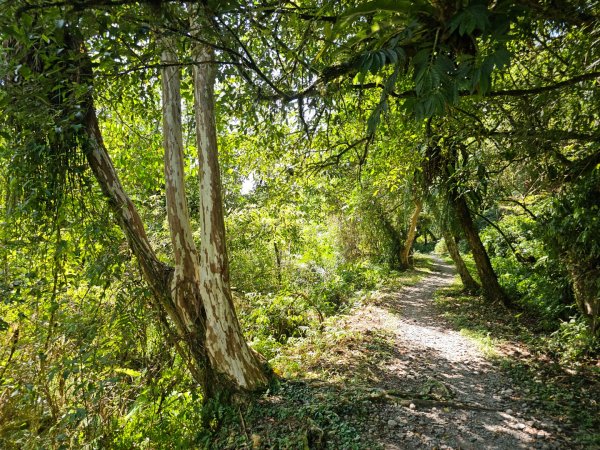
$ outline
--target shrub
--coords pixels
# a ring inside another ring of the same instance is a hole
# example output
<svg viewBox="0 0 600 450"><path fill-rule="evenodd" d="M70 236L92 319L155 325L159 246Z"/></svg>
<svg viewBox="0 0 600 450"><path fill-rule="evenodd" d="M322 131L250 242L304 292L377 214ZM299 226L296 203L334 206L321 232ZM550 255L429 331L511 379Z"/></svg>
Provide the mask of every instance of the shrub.
<svg viewBox="0 0 600 450"><path fill-rule="evenodd" d="M559 355L562 360L567 362L580 360L590 355L597 355L600 351L600 339L592 335L587 328L587 322L580 316L576 316L565 322L561 323L559 329L552 333L549 343L550 350Z"/></svg>
<svg viewBox="0 0 600 450"><path fill-rule="evenodd" d="M440 255L447 254L448 252L445 241L442 237L435 245L434 249L434 253Z"/></svg>

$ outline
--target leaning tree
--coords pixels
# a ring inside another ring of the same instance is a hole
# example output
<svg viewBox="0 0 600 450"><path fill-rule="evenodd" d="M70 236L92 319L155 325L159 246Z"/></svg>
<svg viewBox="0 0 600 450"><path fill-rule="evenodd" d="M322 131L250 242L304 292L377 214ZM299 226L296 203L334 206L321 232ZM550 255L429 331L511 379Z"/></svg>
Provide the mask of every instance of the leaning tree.
<svg viewBox="0 0 600 450"><path fill-rule="evenodd" d="M185 6L178 4L163 5L158 9L135 2L122 2L118 26L105 28L107 12L114 13L116 8L109 2L90 2L78 4L17 2L8 6L1 25L2 41L3 126L9 144L23 146L29 151L42 151L54 156L65 155L58 170L65 173L74 169L71 163L83 155L112 210L114 219L119 224L153 294L154 306L163 318L169 318L183 344L182 356L187 359L194 377L202 386L207 399L219 392L238 390L250 391L264 387L268 381L267 367L245 342L235 311L229 283L229 269L226 249L215 119L214 83L216 74L215 53L214 13L208 5L196 4ZM110 156L102 131L102 120L96 108L96 79L119 66L134 65L130 48L112 46L110 53L100 51L108 39L113 45L117 40L110 33L120 33L123 41L135 44L135 48L146 49L144 64L161 67L162 92L165 193L174 264L169 265L160 260L149 239L139 212L125 190ZM193 67L194 104L201 212L201 241L198 249L192 235L184 181L180 79L182 62ZM30 108L36 109L37 115L27 115ZM144 35L139 35L140 23L145 29ZM182 22L190 31L184 34Z"/></svg>

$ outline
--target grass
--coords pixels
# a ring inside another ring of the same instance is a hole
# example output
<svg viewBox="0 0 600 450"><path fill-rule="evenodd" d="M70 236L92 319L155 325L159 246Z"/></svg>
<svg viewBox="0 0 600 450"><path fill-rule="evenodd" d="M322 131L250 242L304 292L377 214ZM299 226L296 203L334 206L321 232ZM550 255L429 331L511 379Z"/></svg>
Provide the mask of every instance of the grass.
<svg viewBox="0 0 600 450"><path fill-rule="evenodd" d="M202 436L199 442L207 448L276 448L297 449L342 448L346 449L379 448L364 430L364 418L370 411L365 401L364 390L379 376L378 369L393 356L394 348L393 336L384 330L353 331L343 324L355 308L376 304L383 292L418 283L431 269L430 260L417 254L415 270L394 274L377 290L357 293L351 299L352 307L340 314L328 318L319 326L312 327L301 337L292 338L278 348L270 363L281 378L268 393L251 402L223 412L217 429ZM554 417L580 446L595 448L600 446L600 421L598 411L600 392L597 367L563 367L545 353L544 337L531 331L530 318L523 314L515 314L498 305L490 305L481 298L463 295L461 283L457 280L453 285L436 293L436 302L441 313L463 334L473 339L487 356L494 361L513 381L515 392L534 415Z"/></svg>
<svg viewBox="0 0 600 450"><path fill-rule="evenodd" d="M486 357L491 358L495 358L499 356L497 349L497 343L496 339L492 337L490 332L475 331L467 329L461 329L460 331L461 335L467 337L476 342L478 347Z"/></svg>
<svg viewBox="0 0 600 450"><path fill-rule="evenodd" d="M291 338L278 347L270 363L281 379L268 393L249 403L224 412L219 427L198 441L208 448L275 448L298 449L342 448L347 449L380 448L364 430L364 419L370 412L364 396L365 388L378 379L380 368L393 356L394 348L393 336L384 330L353 331L345 325L345 320L357 308L376 305L385 292L416 284L431 271L431 259L417 254L414 270L393 274L375 290L357 292L349 301L350 307L309 329L300 337ZM436 302L442 314L463 334L476 342L487 357L493 360L513 379L516 394L535 411L555 418L576 440L578 444L592 448L600 444L597 430L600 426L597 411L600 390L592 372L571 372L550 359L543 352L543 340L533 333L525 315L515 315L502 307L488 304L481 298L463 295L461 283L457 280L453 285L438 292Z"/></svg>
<svg viewBox="0 0 600 450"><path fill-rule="evenodd" d="M483 306L483 302L481 298L464 294L462 284L458 275L453 283L449 286L436 292L434 299L437 305L442 307L442 316L449 320L455 328L459 330L462 335L467 337L476 343L478 347L487 358L495 358L499 356L497 349L504 341L492 333L487 323L477 324L472 320L477 316L477 310ZM457 314L457 310L462 311Z"/></svg>

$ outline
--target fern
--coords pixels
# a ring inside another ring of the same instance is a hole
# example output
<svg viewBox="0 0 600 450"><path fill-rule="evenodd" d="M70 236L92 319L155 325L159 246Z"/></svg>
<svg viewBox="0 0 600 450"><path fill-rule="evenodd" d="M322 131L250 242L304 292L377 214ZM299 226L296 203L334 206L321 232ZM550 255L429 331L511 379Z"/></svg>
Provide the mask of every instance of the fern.
<svg viewBox="0 0 600 450"><path fill-rule="evenodd" d="M399 65L404 63L406 56L404 50L399 47L389 47L383 49L365 52L361 57L359 63L359 71L358 80L361 84L369 73L375 74L387 65Z"/></svg>
<svg viewBox="0 0 600 450"><path fill-rule="evenodd" d="M461 11L450 21L449 28L451 34L457 30L461 36L472 34L475 30L486 31L490 25L489 13L485 4L477 3L467 7Z"/></svg>

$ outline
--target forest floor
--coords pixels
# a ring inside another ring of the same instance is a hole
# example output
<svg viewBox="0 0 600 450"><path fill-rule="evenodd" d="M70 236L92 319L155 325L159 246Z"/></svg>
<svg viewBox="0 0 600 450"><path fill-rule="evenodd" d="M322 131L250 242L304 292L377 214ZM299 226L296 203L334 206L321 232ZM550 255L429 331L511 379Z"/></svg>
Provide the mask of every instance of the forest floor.
<svg viewBox="0 0 600 450"><path fill-rule="evenodd" d="M432 448L442 449L599 448L598 422L600 385L593 373L564 369L541 356L536 356L526 344L515 337L516 327L511 315L501 308L487 308L481 299L462 305L453 267L437 257L432 257L427 268L416 271L421 280L400 288L389 286L366 298L346 315L331 322L320 332L296 342L273 366L287 377L274 393L264 396L253 409L240 414L242 426L237 430L229 429L231 448L244 447L238 439L235 445L232 436L238 431L247 443L247 448L378 448L389 449ZM491 333L507 338L492 340ZM465 315L472 330L461 326L466 322Z"/></svg>

